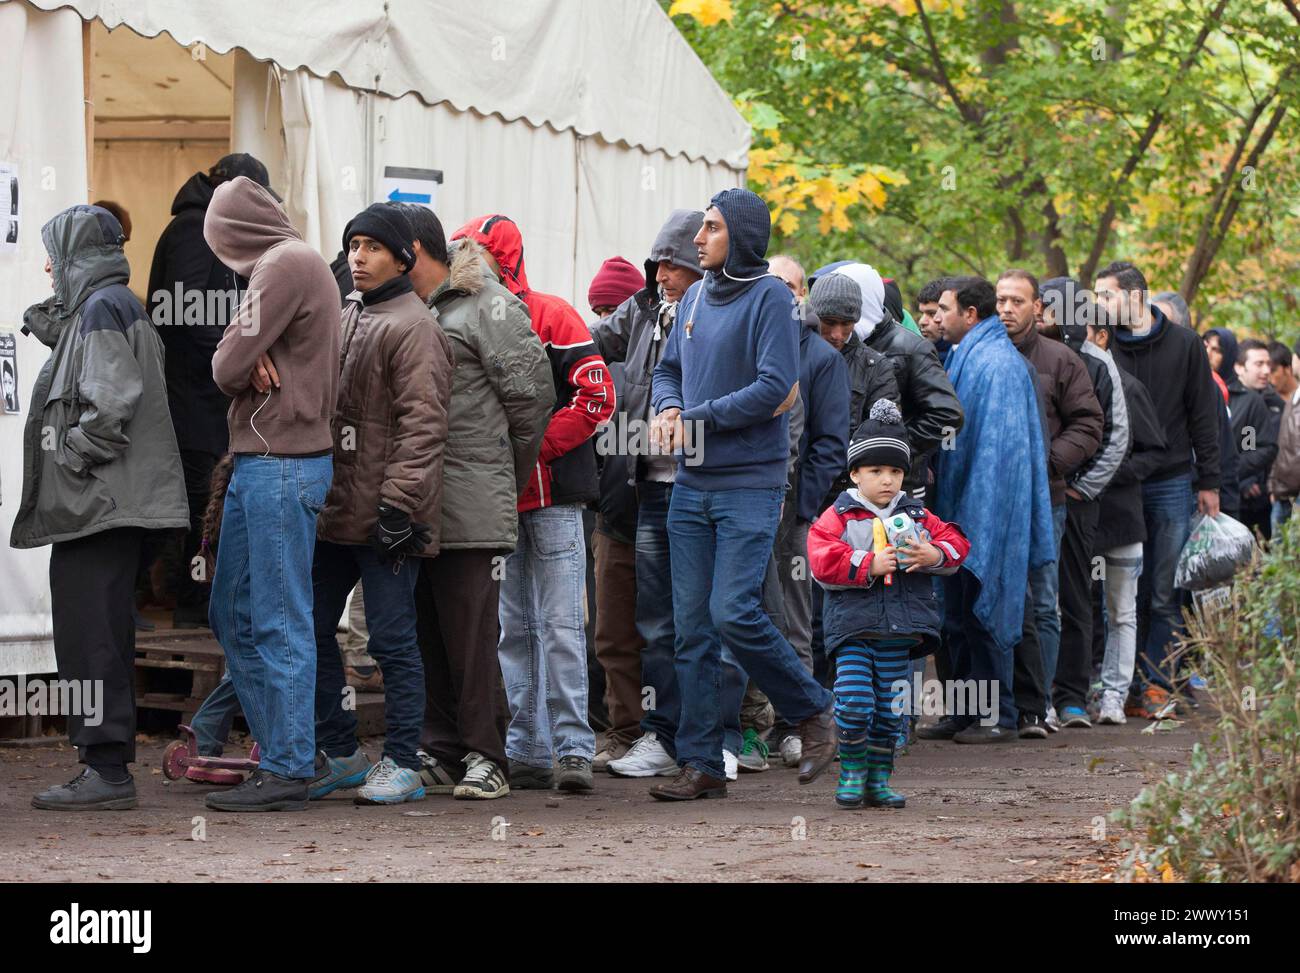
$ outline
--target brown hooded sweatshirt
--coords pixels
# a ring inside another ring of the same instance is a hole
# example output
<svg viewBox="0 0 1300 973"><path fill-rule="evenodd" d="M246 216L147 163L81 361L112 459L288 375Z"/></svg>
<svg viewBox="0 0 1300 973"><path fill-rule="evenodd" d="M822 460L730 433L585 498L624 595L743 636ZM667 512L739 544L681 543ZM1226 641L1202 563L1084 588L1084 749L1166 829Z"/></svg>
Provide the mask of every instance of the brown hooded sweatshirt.
<svg viewBox="0 0 1300 973"><path fill-rule="evenodd" d="M204 237L219 260L250 282L237 313L226 328L212 359L214 382L233 399L228 416L231 452L296 456L326 453L332 450L331 420L337 396L341 318L337 285L327 262L301 239L282 208L267 190L243 176L217 187L204 219ZM250 374L262 353L268 353L280 377L280 386L263 395L250 384Z"/></svg>

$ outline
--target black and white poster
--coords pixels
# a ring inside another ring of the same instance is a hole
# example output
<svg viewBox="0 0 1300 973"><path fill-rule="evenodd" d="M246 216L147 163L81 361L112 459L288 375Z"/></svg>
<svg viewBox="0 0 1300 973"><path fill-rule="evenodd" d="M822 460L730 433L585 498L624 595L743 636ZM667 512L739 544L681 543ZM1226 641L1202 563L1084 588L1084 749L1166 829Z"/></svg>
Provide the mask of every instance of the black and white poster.
<svg viewBox="0 0 1300 973"><path fill-rule="evenodd" d="M16 253L19 227L19 192L18 169L15 163L0 160L0 253Z"/></svg>
<svg viewBox="0 0 1300 973"><path fill-rule="evenodd" d="M14 335L10 333L0 333L0 390L2 390L3 407L5 414L17 414L20 410L18 391L18 380L16 356L16 344Z"/></svg>

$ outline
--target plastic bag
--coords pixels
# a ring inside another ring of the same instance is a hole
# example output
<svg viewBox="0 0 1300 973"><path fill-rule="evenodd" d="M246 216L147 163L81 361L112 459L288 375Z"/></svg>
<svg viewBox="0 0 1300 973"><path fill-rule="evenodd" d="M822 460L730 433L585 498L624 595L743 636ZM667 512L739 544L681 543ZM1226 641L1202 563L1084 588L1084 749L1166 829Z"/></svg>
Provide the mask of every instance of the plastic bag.
<svg viewBox="0 0 1300 973"><path fill-rule="evenodd" d="M1213 519L1200 514L1193 522L1190 535L1178 559L1174 585L1185 590L1197 591L1218 587L1228 583L1237 571L1250 563L1255 551L1255 542L1249 528L1225 514L1221 513Z"/></svg>

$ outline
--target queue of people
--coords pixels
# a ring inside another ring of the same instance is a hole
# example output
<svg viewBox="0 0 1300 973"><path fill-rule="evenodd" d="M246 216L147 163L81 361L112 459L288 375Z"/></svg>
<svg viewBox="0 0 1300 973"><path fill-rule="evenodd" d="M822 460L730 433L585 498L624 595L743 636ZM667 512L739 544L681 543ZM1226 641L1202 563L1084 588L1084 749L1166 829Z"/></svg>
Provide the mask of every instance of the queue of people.
<svg viewBox="0 0 1300 973"><path fill-rule="evenodd" d="M298 810L340 793L360 804L398 804L434 795L488 801L525 788L591 793L598 774L647 779L657 801L726 797L729 782L785 764L811 785L839 760L834 800L842 807L904 807L896 763L914 738L989 745L1172 715L1193 674L1169 660L1185 600L1173 577L1194 513L1217 516L1230 478L1235 512L1267 538L1300 493L1300 364L1282 347L1191 328L1185 303L1153 300L1140 269L1120 260L1101 270L1094 288L1012 267L997 278L941 277L919 289L914 322L895 283L861 261L835 261L809 275L791 255L769 256L768 205L749 190L722 190L702 209L670 212L640 267L618 256L604 262L587 295L594 320L529 283L522 230L505 214L478 216L449 235L427 207L375 203L348 221L334 267L301 240L256 159L233 155L185 184L153 262L148 309L129 294L121 222L102 206L72 206L43 228L55 296L28 310L24 329L54 349L31 396L24 491L11 544L52 545L51 588L60 675L104 680L107 717L97 726L69 718L82 773L32 799L39 809L134 808L134 581L147 536L183 536L176 625L207 621L226 655L227 676L191 721L206 752L219 753L240 710L261 750L250 776L196 773L216 811ZM337 637L350 597L363 617L386 722L381 754L373 761L357 736L355 666L345 666ZM932 656L944 703L938 721L920 725L919 683ZM177 317L185 291L216 295L200 326ZM596 509L594 599L588 597L584 508ZM604 700L589 700L589 654L605 676Z"/></svg>

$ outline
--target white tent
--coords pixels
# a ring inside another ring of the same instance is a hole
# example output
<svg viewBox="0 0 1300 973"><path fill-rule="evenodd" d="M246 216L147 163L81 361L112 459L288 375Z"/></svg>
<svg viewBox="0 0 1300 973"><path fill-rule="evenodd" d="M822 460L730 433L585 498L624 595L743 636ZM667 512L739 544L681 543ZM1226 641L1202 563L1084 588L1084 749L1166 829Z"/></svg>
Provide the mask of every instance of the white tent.
<svg viewBox="0 0 1300 973"><path fill-rule="evenodd" d="M369 0L222 0L0 0L0 176L14 172L20 188L16 247L6 245L5 210L0 206L0 355L9 334L16 345L19 412L0 415L0 673L53 671L46 550L17 552L6 545L21 487L23 412L47 349L19 333L23 308L49 294L39 227L55 213L75 203L114 198L132 213L132 287L143 296L152 251L180 183L230 150L262 158L299 231L328 258L337 253L345 220L378 197L385 166L441 170L435 207L449 232L475 216L498 211L514 218L522 230L531 284L569 299L585 314L586 285L605 257L623 255L638 265L671 208L704 206L714 191L743 184L750 130L655 0Z"/></svg>

